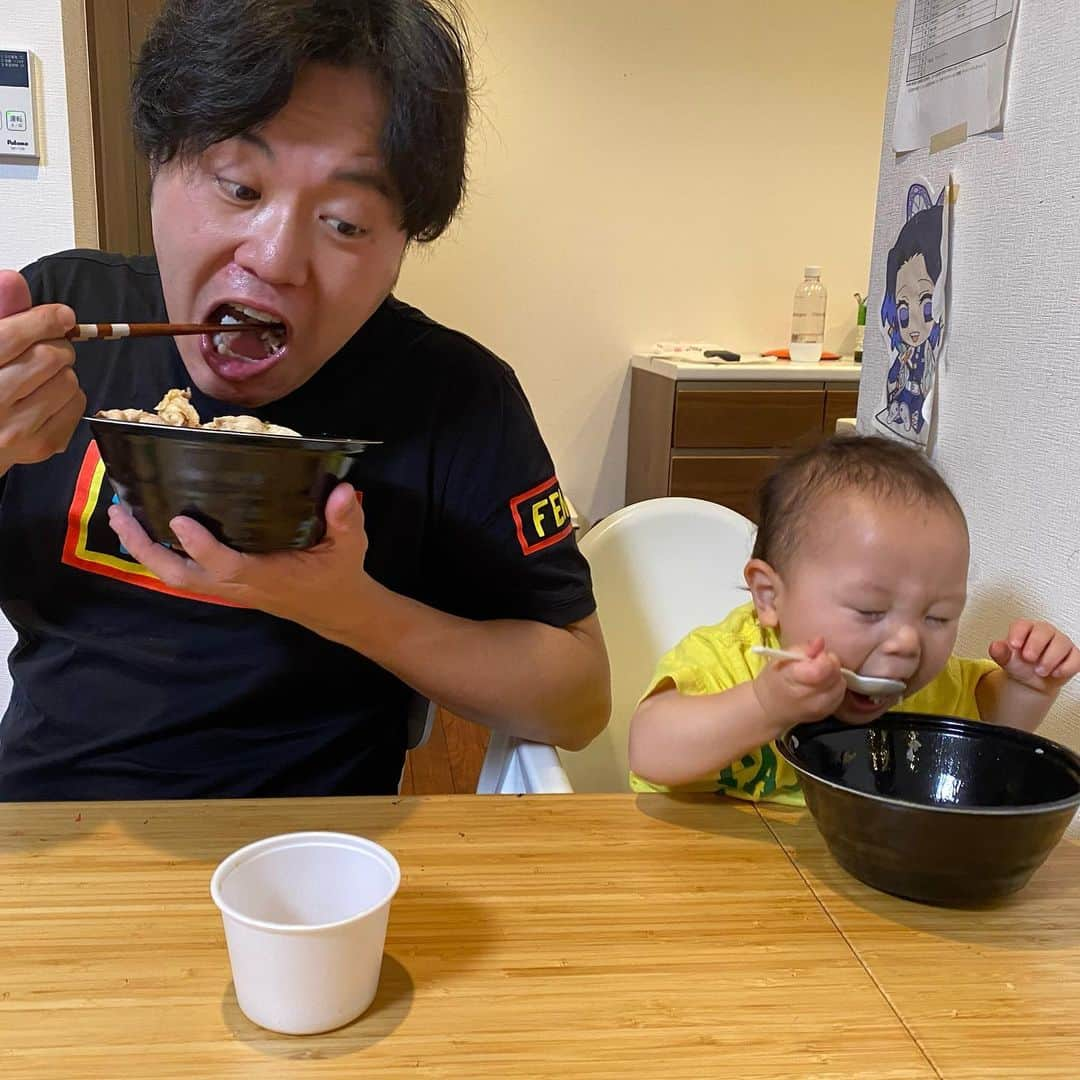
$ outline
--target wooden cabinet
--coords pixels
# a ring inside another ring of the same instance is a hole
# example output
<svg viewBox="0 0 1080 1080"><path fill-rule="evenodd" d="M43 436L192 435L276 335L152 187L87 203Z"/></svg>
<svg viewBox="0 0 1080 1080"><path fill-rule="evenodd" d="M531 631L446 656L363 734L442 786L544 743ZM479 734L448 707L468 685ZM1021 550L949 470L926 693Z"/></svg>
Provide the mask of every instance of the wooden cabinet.
<svg viewBox="0 0 1080 1080"><path fill-rule="evenodd" d="M756 521L759 488L784 453L833 433L837 419L856 414L858 388L850 382L836 384L820 380L775 382L726 380L704 381L675 379L636 367L632 372L626 501L630 503L668 495L694 497L722 503Z"/></svg>
<svg viewBox="0 0 1080 1080"><path fill-rule="evenodd" d="M827 392L825 410L824 432L830 435L835 432L837 421L842 418L853 418L857 415L858 389L846 389L830 387Z"/></svg>
<svg viewBox="0 0 1080 1080"><path fill-rule="evenodd" d="M735 453L727 454L706 455L680 454L672 456L670 490L666 494L703 499L723 504L756 521L758 493L761 485L773 469L777 458L775 454L762 453L748 454Z"/></svg>
<svg viewBox="0 0 1080 1080"><path fill-rule="evenodd" d="M820 432L822 424L824 395L821 389L726 389L722 391L677 388L675 400L673 446L686 449L712 448L718 446L718 436L727 446L754 449L793 445L809 431Z"/></svg>

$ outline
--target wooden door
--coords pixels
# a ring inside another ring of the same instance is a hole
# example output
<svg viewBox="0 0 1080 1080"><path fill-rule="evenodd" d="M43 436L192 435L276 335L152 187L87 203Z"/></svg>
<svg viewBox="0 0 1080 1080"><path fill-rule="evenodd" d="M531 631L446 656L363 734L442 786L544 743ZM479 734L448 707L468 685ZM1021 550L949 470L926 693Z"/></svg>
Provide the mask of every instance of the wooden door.
<svg viewBox="0 0 1080 1080"><path fill-rule="evenodd" d="M162 6L162 0L86 0L86 10L92 120L93 124L100 244L103 250L129 254L153 254L149 209L149 172L145 161L136 150L131 128L130 85L138 52L151 24Z"/></svg>

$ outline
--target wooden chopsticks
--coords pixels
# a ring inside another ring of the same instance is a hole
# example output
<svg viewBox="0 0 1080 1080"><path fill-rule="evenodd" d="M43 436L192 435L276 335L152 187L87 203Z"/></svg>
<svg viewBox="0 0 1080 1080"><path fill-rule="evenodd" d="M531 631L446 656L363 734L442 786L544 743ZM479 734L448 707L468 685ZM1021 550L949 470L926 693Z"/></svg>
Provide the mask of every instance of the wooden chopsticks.
<svg viewBox="0 0 1080 1080"><path fill-rule="evenodd" d="M221 332L232 333L248 331L264 332L270 330L281 332L285 329L283 324L275 323L252 322L248 323L210 324L145 323L109 323L79 324L65 334L67 339L74 341L105 340L116 340L131 337L147 337L215 334Z"/></svg>

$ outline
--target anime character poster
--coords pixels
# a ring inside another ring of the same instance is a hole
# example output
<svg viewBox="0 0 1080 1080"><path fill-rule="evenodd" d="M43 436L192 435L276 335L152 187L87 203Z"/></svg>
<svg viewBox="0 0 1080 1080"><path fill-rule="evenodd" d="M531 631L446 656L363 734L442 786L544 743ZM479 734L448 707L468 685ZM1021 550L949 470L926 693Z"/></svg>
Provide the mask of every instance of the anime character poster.
<svg viewBox="0 0 1080 1080"><path fill-rule="evenodd" d="M884 297L881 310L881 330L889 352L889 364L880 407L874 418L877 425L892 435L926 449L932 428L937 380L944 347L946 324L946 288L949 250L950 178L935 198L927 184L913 184L907 193L904 222L887 257Z"/></svg>

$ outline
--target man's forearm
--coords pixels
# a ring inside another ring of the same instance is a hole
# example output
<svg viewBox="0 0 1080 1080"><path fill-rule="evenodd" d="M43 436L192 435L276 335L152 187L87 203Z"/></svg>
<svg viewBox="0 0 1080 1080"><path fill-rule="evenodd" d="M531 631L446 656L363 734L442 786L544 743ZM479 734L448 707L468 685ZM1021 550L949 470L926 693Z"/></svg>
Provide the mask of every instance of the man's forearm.
<svg viewBox="0 0 1080 1080"><path fill-rule="evenodd" d="M563 629L525 620L474 621L454 616L401 596L372 582L370 600L353 626L319 631L371 659L435 702L461 716L520 737L572 749L581 749L605 727L610 713L610 675L602 636L596 615Z"/></svg>

